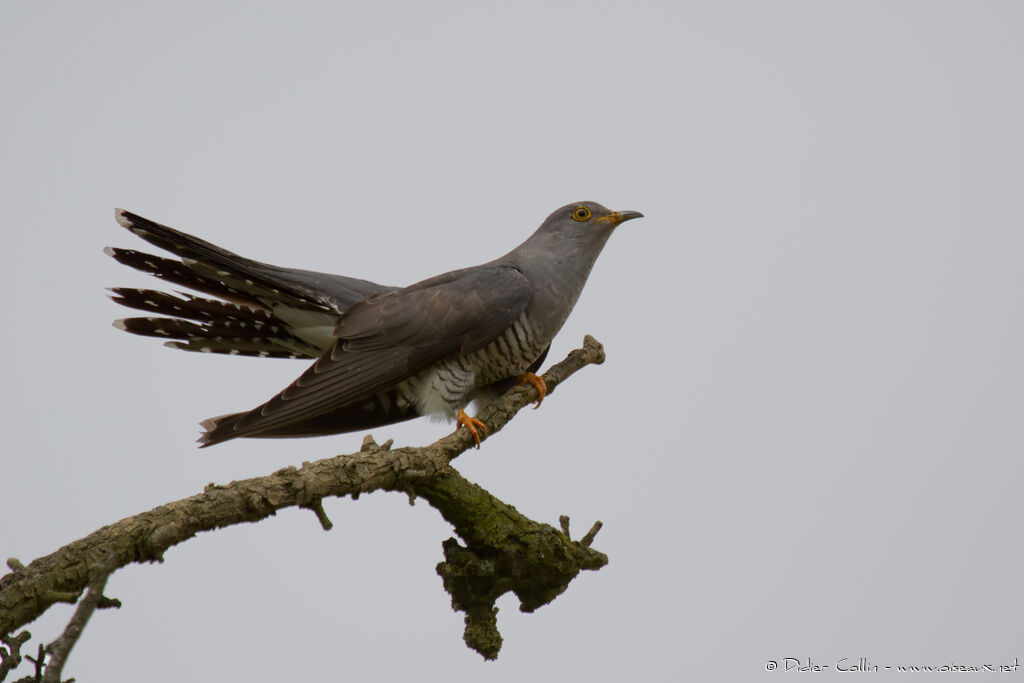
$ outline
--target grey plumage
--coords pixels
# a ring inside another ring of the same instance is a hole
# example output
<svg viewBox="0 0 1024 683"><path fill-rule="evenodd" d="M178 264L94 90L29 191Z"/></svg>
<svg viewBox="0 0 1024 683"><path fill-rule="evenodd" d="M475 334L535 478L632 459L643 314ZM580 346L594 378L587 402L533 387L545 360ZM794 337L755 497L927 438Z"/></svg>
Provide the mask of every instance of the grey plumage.
<svg viewBox="0 0 1024 683"><path fill-rule="evenodd" d="M288 387L257 408L204 421L203 447L238 437L278 437L323 435L369 428L427 414L455 417L472 400L484 401L513 385L522 374L537 371L553 339L573 309L596 259L617 224L642 215L636 212L613 212L594 202L581 202L556 209L528 239L506 255L482 265L446 273L400 289L339 275L281 268L242 257L194 237L121 210L116 213L120 224L181 260L122 249L106 249L118 262L219 299L130 288L113 288L116 303L169 317L136 317L114 323L128 332L165 338L174 348L238 355L317 358L316 362Z"/></svg>

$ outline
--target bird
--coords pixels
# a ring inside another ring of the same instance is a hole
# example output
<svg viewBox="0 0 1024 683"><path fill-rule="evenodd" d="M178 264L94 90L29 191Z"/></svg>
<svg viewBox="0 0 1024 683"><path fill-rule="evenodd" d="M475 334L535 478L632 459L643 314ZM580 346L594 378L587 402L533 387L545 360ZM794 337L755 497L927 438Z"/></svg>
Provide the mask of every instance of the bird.
<svg viewBox="0 0 1024 683"><path fill-rule="evenodd" d="M501 257L481 265L450 271L401 288L358 278L275 266L240 256L201 239L119 208L114 212L118 224L174 257L170 258L130 249L107 247L103 251L122 264L198 293L121 287L109 288L114 302L149 314L116 320L113 326L133 334L166 339L165 345L181 350L244 356L313 359L313 363L287 387L256 408L203 420L200 448L239 438L274 438L320 436L374 428L425 415L456 421L456 429L467 428L477 448L486 425L464 411L471 402L482 407L519 383L535 385L540 406L547 389L537 374L554 338L574 308L600 252L617 226L644 215L636 211L612 211L593 201L581 201L556 209L526 240Z"/></svg>

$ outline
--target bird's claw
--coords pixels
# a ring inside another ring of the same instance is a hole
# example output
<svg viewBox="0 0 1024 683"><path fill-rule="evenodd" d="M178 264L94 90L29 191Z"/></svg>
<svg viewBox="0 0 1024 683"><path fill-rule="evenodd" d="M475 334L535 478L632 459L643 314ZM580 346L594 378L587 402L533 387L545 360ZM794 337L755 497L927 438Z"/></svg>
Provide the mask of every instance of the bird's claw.
<svg viewBox="0 0 1024 683"><path fill-rule="evenodd" d="M487 431L486 425L475 417L471 417L460 408L457 414L456 420L457 424L457 428L466 427L469 431L475 443L475 447L479 449L481 441L480 430L487 435Z"/></svg>
<svg viewBox="0 0 1024 683"><path fill-rule="evenodd" d="M534 409L539 408L547 393L547 389L546 384L543 378L531 372L527 372L519 377L518 385L531 384L537 391L538 397L534 404Z"/></svg>

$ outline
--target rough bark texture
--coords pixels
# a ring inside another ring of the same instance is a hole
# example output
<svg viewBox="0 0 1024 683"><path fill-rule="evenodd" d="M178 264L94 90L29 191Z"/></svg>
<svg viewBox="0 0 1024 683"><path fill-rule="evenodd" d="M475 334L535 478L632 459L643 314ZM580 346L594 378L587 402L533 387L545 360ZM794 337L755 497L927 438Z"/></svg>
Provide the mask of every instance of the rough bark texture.
<svg viewBox="0 0 1024 683"><path fill-rule="evenodd" d="M495 600L510 590L519 598L521 611L530 612L552 601L565 590L581 569L599 569L609 562L605 555L588 547L588 543L571 541L567 533L530 520L480 487L467 481L452 468L417 486L417 493L427 499L452 524L466 545L462 546L452 537L443 543L445 561L437 564L437 572L442 577L446 591L451 595L453 608L466 613L464 641L487 659L496 659L502 640L497 628Z"/></svg>
<svg viewBox="0 0 1024 683"><path fill-rule="evenodd" d="M597 569L607 563L607 556L589 548L589 539L574 543L565 532L532 521L460 476L448 463L474 444L466 429L460 429L428 446L391 449L391 441L378 446L368 435L360 452L282 469L267 476L207 487L203 493L129 517L99 530L25 566L13 558L7 562L12 571L0 579L0 635L5 635L34 620L56 602L77 602L98 565L115 570L131 563L162 561L165 550L201 532L245 522L256 522L292 505L312 509L326 530L331 526L319 503L323 497L353 495L379 490L399 491L424 497L453 525L466 546L451 538L444 543L445 561L437 566L456 609L466 612L466 643L488 658L496 657L501 641L495 623L494 599L512 589L521 600L523 611L531 611L557 597L581 569ZM497 432L520 410L538 397L534 388L528 384L509 392L478 416L487 426L488 436ZM582 346L544 375L549 395L565 379L586 365L603 363L604 348L589 335Z"/></svg>

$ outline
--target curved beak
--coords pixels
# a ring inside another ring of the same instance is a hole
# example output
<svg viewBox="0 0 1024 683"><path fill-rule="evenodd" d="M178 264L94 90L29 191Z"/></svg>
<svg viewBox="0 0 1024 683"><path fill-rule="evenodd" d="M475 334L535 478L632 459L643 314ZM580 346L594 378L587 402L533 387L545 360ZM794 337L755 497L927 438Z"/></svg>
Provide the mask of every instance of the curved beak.
<svg viewBox="0 0 1024 683"><path fill-rule="evenodd" d="M644 217L642 213L635 211L616 211L608 215L598 219L599 222L608 222L614 227L628 220Z"/></svg>

